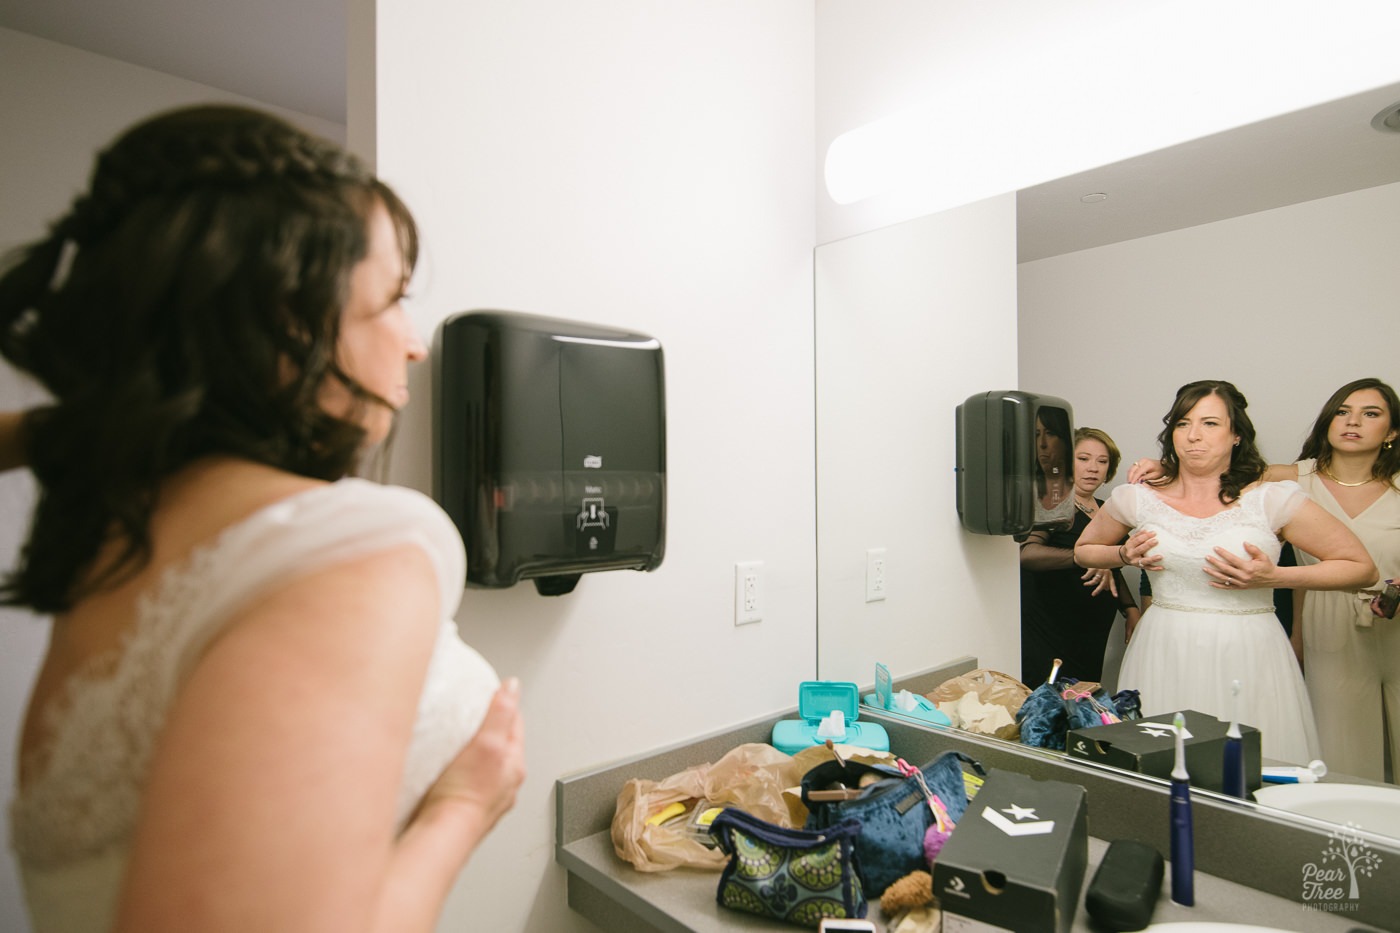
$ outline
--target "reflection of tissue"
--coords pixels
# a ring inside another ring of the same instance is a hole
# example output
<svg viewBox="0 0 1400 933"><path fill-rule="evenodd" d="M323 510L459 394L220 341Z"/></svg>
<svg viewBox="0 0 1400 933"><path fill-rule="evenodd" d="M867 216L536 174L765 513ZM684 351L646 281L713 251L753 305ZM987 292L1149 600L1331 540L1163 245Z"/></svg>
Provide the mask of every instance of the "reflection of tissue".
<svg viewBox="0 0 1400 933"><path fill-rule="evenodd" d="M964 693L957 701L937 704L939 710L948 715L955 727L984 734L994 734L998 730L1015 722L1010 712L1000 705L981 703L973 692Z"/></svg>
<svg viewBox="0 0 1400 933"><path fill-rule="evenodd" d="M905 689L900 691L894 700L894 707L898 710L905 712L911 712L920 708L920 704L909 690Z"/></svg>
<svg viewBox="0 0 1400 933"><path fill-rule="evenodd" d="M816 733L818 738L828 738L837 739L844 738L846 734L843 711L838 709L832 711L821 720Z"/></svg>

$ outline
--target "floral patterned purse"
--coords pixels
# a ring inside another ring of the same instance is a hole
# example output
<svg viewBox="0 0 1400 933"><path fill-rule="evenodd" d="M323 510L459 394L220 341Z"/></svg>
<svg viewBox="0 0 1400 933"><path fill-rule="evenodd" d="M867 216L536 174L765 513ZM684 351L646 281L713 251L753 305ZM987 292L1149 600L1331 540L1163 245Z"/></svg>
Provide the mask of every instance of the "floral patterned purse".
<svg viewBox="0 0 1400 933"><path fill-rule="evenodd" d="M818 831L788 829L764 821L735 808L727 808L714 818L710 831L729 858L718 885L717 901L722 906L804 926L817 927L823 918L863 918L868 908L855 862L854 841L861 828L860 820L848 819Z"/></svg>

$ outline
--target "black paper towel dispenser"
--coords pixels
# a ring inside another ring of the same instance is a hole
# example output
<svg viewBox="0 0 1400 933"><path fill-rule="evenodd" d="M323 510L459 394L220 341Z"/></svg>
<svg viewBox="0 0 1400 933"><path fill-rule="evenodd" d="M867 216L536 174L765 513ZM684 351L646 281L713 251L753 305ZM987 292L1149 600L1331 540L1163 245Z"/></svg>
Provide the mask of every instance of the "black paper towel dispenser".
<svg viewBox="0 0 1400 933"><path fill-rule="evenodd" d="M981 534L1004 535L1024 534L1034 527L1067 527L1073 523L1073 434L1071 406L1064 400L1050 396L1018 391L992 391L973 395L956 408L956 501L959 518L966 529Z"/></svg>
<svg viewBox="0 0 1400 933"><path fill-rule="evenodd" d="M647 335L574 321L513 312L481 310L447 317L437 333L433 368L436 409L434 484L436 498L456 523L467 548L469 586L501 588L532 578L540 593L552 596L572 591L581 573L617 569L653 570L662 562L665 525L665 437L663 353L659 341Z"/></svg>

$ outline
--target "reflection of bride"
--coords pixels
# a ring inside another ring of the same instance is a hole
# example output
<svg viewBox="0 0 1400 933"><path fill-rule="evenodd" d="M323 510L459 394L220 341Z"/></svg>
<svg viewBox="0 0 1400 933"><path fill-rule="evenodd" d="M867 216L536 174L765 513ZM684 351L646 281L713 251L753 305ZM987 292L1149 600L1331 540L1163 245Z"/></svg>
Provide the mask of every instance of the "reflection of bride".
<svg viewBox="0 0 1400 933"><path fill-rule="evenodd" d="M1036 505L1034 523L1037 527L1058 526L1069 527L1074 519L1073 481L1070 466L1071 436L1070 420L1067 410L1055 407L1043 407L1037 411L1035 425L1036 463Z"/></svg>
<svg viewBox="0 0 1400 933"><path fill-rule="evenodd" d="M1131 564L1153 572L1154 601L1142 617L1124 658L1118 685L1139 689L1145 715L1192 709L1223 719L1238 718L1261 731L1263 757L1303 764L1318 755L1318 743L1309 699L1293 651L1273 611L1273 588L1352 589L1375 582L1376 569L1359 541L1338 521L1305 496L1296 483L1258 483L1266 465L1258 453L1244 397L1228 382L1206 381L1181 387L1160 436L1163 472L1155 481L1118 487L1081 536L1075 550L1075 561L1085 567L1110 568ZM1321 557L1312 567L1279 567L1280 538ZM1230 685L1237 680L1243 684L1236 708Z"/></svg>

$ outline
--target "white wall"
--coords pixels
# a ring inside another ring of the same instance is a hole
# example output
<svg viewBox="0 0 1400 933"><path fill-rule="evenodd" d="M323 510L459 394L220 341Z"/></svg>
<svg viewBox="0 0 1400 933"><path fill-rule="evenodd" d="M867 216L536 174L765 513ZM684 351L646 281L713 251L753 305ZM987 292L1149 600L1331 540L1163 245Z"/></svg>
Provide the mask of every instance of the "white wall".
<svg viewBox="0 0 1400 933"><path fill-rule="evenodd" d="M1005 568L1015 568L1016 546L1009 537L975 535L960 528L955 503L955 407L973 394L1017 385L1015 195L1002 196L824 245L817 249L818 579L819 673L825 679L873 682L875 661L884 662L898 678L969 653L998 670L1019 670L1019 604L1015 587L1005 585ZM866 603L866 548L885 548L887 598Z"/></svg>
<svg viewBox="0 0 1400 933"><path fill-rule="evenodd" d="M1039 0L990 0L980 3L931 3L926 0L817 0L817 240L818 244L1016 189L1395 81L1398 67L1393 38L1400 23L1400 5L1386 0L1340 0L1321 6L1309 0L1243 0L1224 4L1210 0L1078 0L1048 4ZM903 180L895 192L841 207L827 196L821 173L828 147L838 135L889 115L907 113L922 115L917 124L933 128L928 145L912 155L919 177Z"/></svg>
<svg viewBox="0 0 1400 933"><path fill-rule="evenodd" d="M421 219L428 252L411 309L425 333L452 311L498 307L636 328L660 339L666 354L669 488L667 553L659 571L587 575L568 597L541 598L529 584L502 592L468 591L459 619L464 635L502 671L523 678L530 775L515 810L472 863L451 900L442 929L565 930L587 926L565 906L563 872L553 864L553 783L556 777L796 704L797 683L815 674L812 278L813 13L809 0L572 3L553 0L442 2L379 3L375 60L377 165ZM426 371L395 455L403 481L426 488L429 442ZM765 619L742 629L733 625L733 564L747 559L764 562ZM356 140L369 103L352 91L349 131Z"/></svg>
<svg viewBox="0 0 1400 933"><path fill-rule="evenodd" d="M1019 266L1021 379L1026 386L1071 400L1077 424L1099 426L1116 439L1128 458L1156 454L1161 421L1180 385L1197 379L1218 378L1234 382L1248 398L1262 453L1272 462L1292 462L1319 409L1335 389L1354 379L1373 375L1395 384L1400 378L1394 339L1397 306L1394 267L1400 246L1400 184L1392 184L1027 263Z"/></svg>
<svg viewBox="0 0 1400 933"><path fill-rule="evenodd" d="M199 101L243 102L247 100L216 89L119 62L0 27L0 171L0 252L43 235L49 222L65 213L74 196L85 187L95 152L124 127L159 110ZM14 752L26 697L47 641L47 622L27 613L0 609L0 795L6 802L11 798L16 767ZM25 534L35 491L28 474L16 471L0 478L0 567L12 567ZM0 845L0 929L19 932L29 929L8 844ZM43 395L5 364L0 362L0 410L12 410L37 403ZM343 138L344 128L309 116L278 111L311 130L331 138ZM1 817L8 841L8 808Z"/></svg>
<svg viewBox="0 0 1400 933"><path fill-rule="evenodd" d="M1246 395L1262 454L1271 462L1292 462L1323 403L1335 389L1357 378L1372 376L1400 385L1393 338L1397 311L1393 267L1400 248L1400 184L1392 184L1028 263L1019 266L1021 386L1070 400L1077 425L1099 426L1117 441L1126 461L1156 454L1161 423L1179 386L1204 377L1230 380ZM1110 640L1105 682L1114 681L1122 650L1122 618L1118 618ZM1125 468L1108 489L1124 480Z"/></svg>

